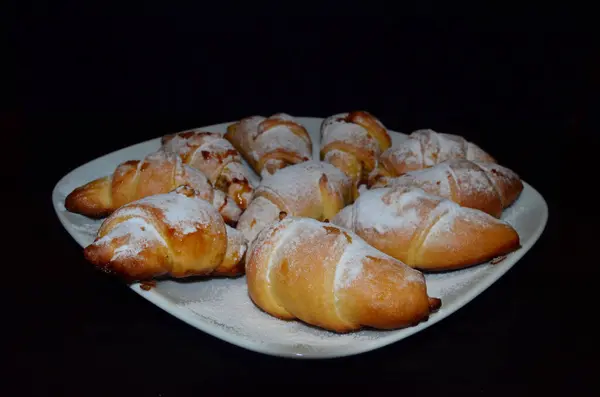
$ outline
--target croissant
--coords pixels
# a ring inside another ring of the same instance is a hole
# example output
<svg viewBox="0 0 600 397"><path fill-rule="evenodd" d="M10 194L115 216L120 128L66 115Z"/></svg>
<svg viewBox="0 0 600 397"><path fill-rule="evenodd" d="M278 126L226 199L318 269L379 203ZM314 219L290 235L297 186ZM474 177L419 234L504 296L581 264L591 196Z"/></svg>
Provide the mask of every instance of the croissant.
<svg viewBox="0 0 600 397"><path fill-rule="evenodd" d="M272 223L278 221L281 213L291 216L299 216L312 218L320 220L330 219L338 213L350 200L350 180L344 173L329 163L313 161L309 161L284 168L272 175L265 176L255 191L255 195L247 210L241 215L236 228L243 233L248 242L252 241L260 230Z"/></svg>
<svg viewBox="0 0 600 397"><path fill-rule="evenodd" d="M201 131L197 129L163 136L161 140L164 150L179 154L183 163L199 170L206 175L212 185L232 197L241 209L245 210L253 195L254 188L251 183L247 168L242 163L240 153L219 133Z"/></svg>
<svg viewBox="0 0 600 397"><path fill-rule="evenodd" d="M312 141L306 129L291 116L284 113L278 113L267 118L260 116L250 116L228 126L225 137L241 154L258 175L264 176L275 173L279 169L312 159Z"/></svg>
<svg viewBox="0 0 600 397"><path fill-rule="evenodd" d="M380 154L391 146L391 139L385 127L379 120L369 113L364 111L355 111L327 117L323 122L320 129L321 137L321 147L320 154L321 160L329 162L341 170L351 178L353 187L353 198L358 197L358 186L367 182L368 175L376 167Z"/></svg>
<svg viewBox="0 0 600 397"><path fill-rule="evenodd" d="M134 160L125 162L119 165L111 176L106 176L92 181L73 190L66 198L65 207L68 211L84 215L93 218L102 218L108 216L121 206L144 197L168 192L179 186L186 184L196 190L200 197L212 203L219 211L227 223L234 224L242 212L235 202L220 191L213 188L203 173L182 163L178 155L161 150L148 155L142 160Z"/></svg>
<svg viewBox="0 0 600 397"><path fill-rule="evenodd" d="M166 275L176 278L203 275L235 276L244 273L244 257L247 247L240 233L225 224L217 210L207 201L199 197L197 192L186 185L168 193L149 196L122 206L105 219L100 228L94 242L85 248L84 253L86 259L100 269L108 273L117 275L127 280L141 280L154 278Z"/></svg>
<svg viewBox="0 0 600 397"><path fill-rule="evenodd" d="M355 202L338 213L330 222L350 229L376 248L412 267L429 271L458 269L485 262L495 257L509 253L520 247L519 235L509 224L481 211L461 206L447 199L429 194L421 189L402 186L391 188L380 188L364 191Z"/></svg>
<svg viewBox="0 0 600 397"><path fill-rule="evenodd" d="M373 186L380 177L398 176L410 171L431 167L441 162L451 159L464 159L483 162L496 162L495 159L475 144L466 140L462 137L455 134L439 133L429 129L413 131L401 145L387 149L381 154L377 167L369 176L368 186Z"/></svg>
<svg viewBox="0 0 600 397"><path fill-rule="evenodd" d="M524 188L519 176L511 170L498 164L462 159L447 160L429 168L408 172L398 177L382 177L374 184L372 188L401 186L408 187L418 187L431 194L449 199L464 207L477 209L499 218L503 210L511 205L518 197Z"/></svg>
<svg viewBox="0 0 600 397"><path fill-rule="evenodd" d="M359 330L364 327L383 329L393 329L414 325L424 320L442 305L439 298L429 298L424 276L419 272L373 248L357 235L340 227L308 218L288 217L262 230L248 249L246 274L249 296L256 305L270 315L285 320L297 319L314 326L341 333Z"/></svg>

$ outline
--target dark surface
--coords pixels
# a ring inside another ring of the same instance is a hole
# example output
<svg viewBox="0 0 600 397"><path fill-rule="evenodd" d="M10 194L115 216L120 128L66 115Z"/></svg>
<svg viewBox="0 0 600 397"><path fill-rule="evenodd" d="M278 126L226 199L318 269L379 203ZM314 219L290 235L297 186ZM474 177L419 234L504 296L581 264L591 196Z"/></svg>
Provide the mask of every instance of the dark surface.
<svg viewBox="0 0 600 397"><path fill-rule="evenodd" d="M16 26L10 38L16 43L16 89L0 121L8 160L3 168L6 228L13 238L5 248L4 323L9 330L7 383L11 393L1 395L140 396L202 395L214 391L285 392L303 387L311 394L325 390L424 395L447 393L512 395L537 391L582 394L592 393L596 345L589 337L594 316L593 289L583 285L597 276L597 258L586 253L594 242L594 197L589 184L580 184L595 158L584 154L597 146L588 131L598 67L587 35L574 35L564 24L539 28L530 24L489 23L470 29L425 21L393 24L383 21L367 28L364 21L327 18L308 20L235 19L224 25L199 15L132 18L71 16L62 8L49 17L42 7L34 18ZM351 109L369 109L390 128L406 132L427 127L462 135L486 148L503 164L516 171L548 200L549 222L539 241L512 270L468 305L440 323L394 345L354 357L325 361L295 361L252 353L202 333L152 305L119 282L94 270L83 258L81 248L61 226L51 206L51 189L66 172L99 156L168 132L281 111L300 116L324 116ZM332 387L313 387L328 382Z"/></svg>

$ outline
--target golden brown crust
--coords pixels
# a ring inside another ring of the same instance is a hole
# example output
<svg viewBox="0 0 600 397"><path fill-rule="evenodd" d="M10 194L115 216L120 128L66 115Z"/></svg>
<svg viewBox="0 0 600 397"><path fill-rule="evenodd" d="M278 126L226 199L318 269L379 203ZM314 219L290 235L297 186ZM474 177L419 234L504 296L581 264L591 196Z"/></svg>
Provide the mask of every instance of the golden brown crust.
<svg viewBox="0 0 600 397"><path fill-rule="evenodd" d="M265 177L256 189L255 196L249 207L241 216L236 228L243 233L248 241L252 241L258 232L268 225L278 220L279 216L282 211L291 216L299 216L312 218L320 220L330 219L348 203L351 189L350 180L338 169L329 163L311 161L284 168L273 175Z"/></svg>
<svg viewBox="0 0 600 397"><path fill-rule="evenodd" d="M247 260L247 279L249 296L258 307L275 317L286 320L298 319L309 324L340 333L355 331L364 327L383 329L393 329L413 325L427 319L429 315L440 307L442 301L428 296L424 277L421 273L371 247L358 236L336 226L306 218L289 217L264 229L249 249Z"/></svg>
<svg viewBox="0 0 600 397"><path fill-rule="evenodd" d="M148 196L167 193L179 186L186 185L192 186L200 197L209 201L216 205L226 222L233 225L238 219L241 211L233 200L229 201L219 192L215 191L202 173L183 165L179 157L175 154L160 150L150 154L140 161L136 160L124 162L117 167L113 175L100 178L90 182L73 190L65 199L65 207L68 211L94 218L102 218L107 216L124 205Z"/></svg>
<svg viewBox="0 0 600 397"><path fill-rule="evenodd" d="M240 153L222 134L198 130L189 130L163 136L161 142L164 149L178 154L184 163L204 173L214 187L226 193L233 198L241 209L245 210L252 198L254 189L249 179L248 170L242 162Z"/></svg>
<svg viewBox="0 0 600 397"><path fill-rule="evenodd" d="M437 196L432 196L417 188L396 187L375 189L363 193L353 205L346 208L333 219L332 223L346 227L352 230L374 247L414 268L431 271L459 269L485 262L495 257L514 251L520 247L519 235L510 225L490 215L478 210L462 207L455 203Z"/></svg>
<svg viewBox="0 0 600 397"><path fill-rule="evenodd" d="M306 161L310 160L312 156L312 142L310 136L304 126L293 120L291 116L283 114L276 114L266 118L259 116L250 116L228 126L224 137L234 146L258 175L269 174L274 174L277 170ZM286 144L270 139L268 133L276 130L279 135L284 133Z"/></svg>
<svg viewBox="0 0 600 397"><path fill-rule="evenodd" d="M329 117L324 120L321 126L321 143L320 156L321 160L329 162L341 170L352 179L353 186L352 199L358 198L358 186L367 182L369 173L373 171L377 164L380 154L391 146L391 139L386 129L377 118L365 111L354 111L347 113Z"/></svg>
<svg viewBox="0 0 600 397"><path fill-rule="evenodd" d="M496 217L500 217L504 209L511 205L518 197L523 189L523 183L517 174L505 167L494 163L475 162L464 159L455 159L446 161L426 169L412 171L398 177L392 178L381 177L371 188L388 187L419 187L428 193L449 199L464 207L478 209Z"/></svg>
<svg viewBox="0 0 600 397"><path fill-rule="evenodd" d="M91 218L99 219L107 216L113 211L112 206L112 199L110 194L111 190L111 177L103 177L90 182L73 190L65 199L65 208L69 211L75 213L83 214Z"/></svg>
<svg viewBox="0 0 600 397"><path fill-rule="evenodd" d="M196 192L185 185L167 194L154 195L128 204L116 210L103 222L93 243L84 249L84 255L87 260L103 271L117 275L129 281L149 279L166 275L175 278L181 278L190 276L215 275L234 276L242 273L245 245L239 236L235 237L235 230L227 227L219 213L211 204L197 196Z"/></svg>
<svg viewBox="0 0 600 397"><path fill-rule="evenodd" d="M453 159L464 159L488 163L497 163L493 157L475 144L458 135L442 133L427 129L413 131L401 145L387 149L381 154L377 168L369 174L368 183L370 187L376 184L382 176L396 177L412 171L428 168L445 161Z"/></svg>
<svg viewBox="0 0 600 397"><path fill-rule="evenodd" d="M368 112L364 111L351 111L346 118L348 121L363 126L378 142L381 151L387 150L391 145L391 138L388 133L386 128L381 123L378 119Z"/></svg>

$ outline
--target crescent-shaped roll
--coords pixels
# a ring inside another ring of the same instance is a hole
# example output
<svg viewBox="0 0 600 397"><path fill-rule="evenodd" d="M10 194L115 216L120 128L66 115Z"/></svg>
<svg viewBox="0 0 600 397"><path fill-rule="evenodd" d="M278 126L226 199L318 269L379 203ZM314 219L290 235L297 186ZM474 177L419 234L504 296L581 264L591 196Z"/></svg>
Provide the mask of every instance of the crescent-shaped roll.
<svg viewBox="0 0 600 397"><path fill-rule="evenodd" d="M127 280L141 280L164 276L178 278L190 276L232 276L244 273L243 259L247 247L240 233L227 225L217 210L207 201L199 197L196 191L186 186L181 186L175 190L168 193L149 196L122 206L104 220L93 243L87 246L84 251L85 258L98 268L108 273L116 274Z"/></svg>
<svg viewBox="0 0 600 397"><path fill-rule="evenodd" d="M274 174L265 176L255 191L255 195L247 210L241 215L237 225L237 230L241 231L249 243L266 226L279 220L280 215L309 217L320 220L331 219L350 201L351 187L350 179L336 167L326 162L308 161L281 169Z"/></svg>
<svg viewBox="0 0 600 397"><path fill-rule="evenodd" d="M399 176L407 172L430 167L450 159L464 159L483 162L496 162L494 158L478 146L459 135L444 133L439 133L430 129L423 129L412 132L404 142L398 146L393 146L382 153L376 169L369 174L369 186L373 186L379 178Z"/></svg>
<svg viewBox="0 0 600 397"><path fill-rule="evenodd" d="M246 209L253 196L253 188L248 168L242 163L240 154L222 134L195 129L163 136L161 140L163 149L178 154L184 163L200 171L206 175L212 186L228 194L242 210Z"/></svg>
<svg viewBox="0 0 600 397"><path fill-rule="evenodd" d="M285 320L297 319L317 327L337 332L350 332L366 327L381 329L393 329L414 325L427 319L441 304L440 299L429 297L424 276L418 271L375 249L354 233L334 225L307 218L288 217L263 229L248 249L246 275L250 298L260 308L274 317Z"/></svg>
<svg viewBox="0 0 600 397"><path fill-rule="evenodd" d="M322 122L320 130L321 138L320 152L321 160L331 163L341 170L352 180L353 188L353 200L358 196L358 186L367 182L368 175L378 165L378 159L382 152L391 147L391 139L385 127L381 121L366 111L354 111L330 116Z"/></svg>
<svg viewBox="0 0 600 397"><path fill-rule="evenodd" d="M495 163L472 161L464 159L455 159L445 161L428 168L408 172L398 177L382 177L371 188L386 187L418 187L431 194L449 199L465 207L478 209L496 217L500 217L504 209L513 204L523 190L523 184L519 176L511 170Z"/></svg>
<svg viewBox="0 0 600 397"><path fill-rule="evenodd" d="M380 188L364 191L355 202L338 213L330 222L352 230L373 246L412 267L429 271L458 269L485 262L499 256L512 252L520 247L520 240L517 231L507 223L484 212L461 206L447 199L429 194L418 188L396 187L394 188Z"/></svg>
<svg viewBox="0 0 600 397"><path fill-rule="evenodd" d="M163 150L159 150L146 156L141 160L132 160L119 164L112 175L99 178L89 182L73 190L65 199L65 207L68 211L94 218L103 218L109 215L122 206L134 201L151 195L167 193L180 186L187 185L194 189L200 197L212 203L228 224L235 224L239 218L241 210L235 202L224 193L213 188L206 176L202 172L184 164L178 155Z"/></svg>
<svg viewBox="0 0 600 397"><path fill-rule="evenodd" d="M277 113L267 118L260 116L249 116L229 126L224 136L241 154L254 170L258 174L262 177L275 173L277 170L312 159L312 141L305 127L290 115L283 113Z"/></svg>

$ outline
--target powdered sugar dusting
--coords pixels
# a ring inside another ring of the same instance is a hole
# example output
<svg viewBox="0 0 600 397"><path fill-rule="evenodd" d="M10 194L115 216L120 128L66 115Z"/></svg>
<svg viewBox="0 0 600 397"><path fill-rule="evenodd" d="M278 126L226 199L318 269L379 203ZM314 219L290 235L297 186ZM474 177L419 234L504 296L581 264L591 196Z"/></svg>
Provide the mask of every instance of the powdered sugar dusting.
<svg viewBox="0 0 600 397"><path fill-rule="evenodd" d="M465 139L457 135L445 133L438 133L428 129L425 133L428 139L423 139L424 149L424 154L427 165L434 165L445 160L459 158L466 158L467 152L467 143Z"/></svg>
<svg viewBox="0 0 600 397"><path fill-rule="evenodd" d="M437 166L408 172L398 177L387 179L387 186L392 187L417 187L421 188L425 191L443 197L451 197L451 190L448 178L451 171L447 164L440 164Z"/></svg>
<svg viewBox="0 0 600 397"><path fill-rule="evenodd" d="M218 337L228 338L233 343L241 346L250 344L258 350L275 354L326 357L349 354L382 346L405 337L412 330L380 331L368 330L342 335L307 326L299 321L281 321L263 312L254 305L248 296L245 276L233 279L201 279L182 282L167 280L159 281L151 291L142 291L137 284L132 285L133 290L165 304L167 312L176 312L196 327L211 333ZM71 235L84 247L91 244L101 222L65 210L63 206L64 197L76 187L98 177L110 174L120 162L132 159L141 159L146 154L156 149L156 141L144 146L135 146L84 166L65 177L57 186L53 194L53 202L58 215ZM428 294L442 299L442 308L431 317L430 321L453 312L473 296L474 289L484 289L481 284L488 285L517 260L512 253L506 260L495 265L485 264L450 272L426 274ZM520 235L525 251L535 241L541 224L547 213L542 197L526 184L524 191L515 203L503 212L502 219L513 225ZM321 120L313 119L300 119L306 126L314 142L318 140ZM389 131L394 140L398 137L394 132ZM434 326L444 326L443 322ZM223 129L223 125L214 129Z"/></svg>
<svg viewBox="0 0 600 397"><path fill-rule="evenodd" d="M186 165L182 165L181 172L176 174L176 184L179 186L183 184L187 184L197 192L200 197L208 201L211 201L212 197L213 188L205 175L201 172L193 168Z"/></svg>
<svg viewBox="0 0 600 397"><path fill-rule="evenodd" d="M299 221L297 222L292 222L292 218L288 218L283 222L288 224L283 235L279 238L272 254L269 259L267 270L267 277L270 283L270 276L274 265L278 264L286 257L297 250L297 242L301 242L304 234L310 234L313 230L307 228L306 222ZM264 243L262 240L259 244Z"/></svg>
<svg viewBox="0 0 600 397"><path fill-rule="evenodd" d="M347 245L342 256L339 260L335 273L334 290L336 290L349 287L355 279L357 279L361 274L363 270L363 261L366 255L368 255L370 246L363 241L357 236L353 235L353 242ZM376 255L380 253L375 250Z"/></svg>
<svg viewBox="0 0 600 397"><path fill-rule="evenodd" d="M284 168L279 170L273 174L265 176L256 191L256 195L259 195L261 191L269 192L278 196L286 203L287 207L280 209L288 212L288 215L300 215L301 209L320 200L321 193L318 184L321 177L325 174L333 191L342 192L350 187L349 180L344 173L332 165L325 162L308 161Z"/></svg>
<svg viewBox="0 0 600 397"><path fill-rule="evenodd" d="M211 204L204 200L194 197L190 198L182 194L173 193L149 196L133 203L137 205L143 204L152 206L162 211L165 221L174 231L184 235L192 233L196 231L200 225L207 225L214 222L218 222L220 217L216 210Z"/></svg>
<svg viewBox="0 0 600 397"><path fill-rule="evenodd" d="M453 174L456 181L461 191L467 194L474 192L478 192L482 193L495 191L494 186L483 170L474 166L468 166L465 164L474 164L472 163L462 163L466 166L462 167L456 163L450 163L457 165L448 167Z"/></svg>
<svg viewBox="0 0 600 397"><path fill-rule="evenodd" d="M105 235L93 244L99 246L106 244L110 244L113 240L127 236L126 242L118 246L113 252L112 260L116 260L135 257L152 243L158 243L167 246L165 241L153 225L147 221L142 217L131 217L119 223ZM129 214L124 213L120 215L130 215L135 214L134 211ZM141 210L139 213L144 214Z"/></svg>
<svg viewBox="0 0 600 397"><path fill-rule="evenodd" d="M264 197L256 197L251 203L247 210L241 214L237 227L237 229L243 234L247 241L251 242L263 228L270 224L278 219L280 211L285 210L279 208L269 200Z"/></svg>
<svg viewBox="0 0 600 397"><path fill-rule="evenodd" d="M241 258L246 251L247 247L246 243L245 243L243 234L235 229L226 224L225 227L228 240L228 251L231 251L232 247L237 249L237 253L234 257Z"/></svg>
<svg viewBox="0 0 600 397"><path fill-rule="evenodd" d="M400 146L395 147L393 146L382 153L381 158L384 159L390 159L393 163L400 164L405 164L409 166L420 166L424 163L423 156L423 151L421 147L420 141L410 135Z"/></svg>
<svg viewBox="0 0 600 397"><path fill-rule="evenodd" d="M377 141L369 135L368 131L363 127L357 124L340 121L332 121L325 126L322 130L322 135L321 148L333 142L340 142L355 146L378 154L379 147Z"/></svg>
<svg viewBox="0 0 600 397"><path fill-rule="evenodd" d="M469 142L459 135L444 133L439 133L430 129L422 129L412 132L408 137L400 146L390 148L381 156L388 159L397 165L394 167L401 169L403 165L408 166L412 169L428 167L431 167L444 161L454 159L469 159L470 153L474 153L473 148L469 146ZM488 155L480 149L473 160L482 159L489 159Z"/></svg>
<svg viewBox="0 0 600 397"><path fill-rule="evenodd" d="M390 188L380 188L366 191L361 194L354 204L354 223L353 228L372 228L381 233L391 230L406 229L414 229L420 224L426 220L419 215L417 204L418 193L412 192L397 194ZM391 196L389 205L383 201L384 196Z"/></svg>
<svg viewBox="0 0 600 397"><path fill-rule="evenodd" d="M251 116L240 120L238 127L242 135L246 135L253 140L255 139L258 134L258 128L259 124L267 118L260 116Z"/></svg>
<svg viewBox="0 0 600 397"><path fill-rule="evenodd" d="M267 130L259 136L255 141L255 150L259 158L268 153L278 150L283 149L293 153L296 153L302 157L312 158L312 147L301 137L292 132L288 126L282 125L277 125Z"/></svg>
<svg viewBox="0 0 600 397"><path fill-rule="evenodd" d="M359 342L367 344L374 343L382 332L367 330L346 334L338 334L306 325L299 320L286 321L275 318L257 308L249 297L245 278L237 279L215 279L207 282L191 283L179 283L175 281L167 281L160 283L157 288L160 292L176 300L179 304L204 320L245 340L264 345L278 345L280 349L288 349L298 354L308 354L328 349L337 349L341 351Z"/></svg>
<svg viewBox="0 0 600 397"><path fill-rule="evenodd" d="M459 192L468 196L474 194L487 194L495 192L495 186L487 175L486 171L474 163L464 159L454 159L445 161L431 167L407 172L401 176L393 178L389 178L387 184L392 187L417 187L422 189L428 193L450 199L452 199L451 181L457 185Z"/></svg>

